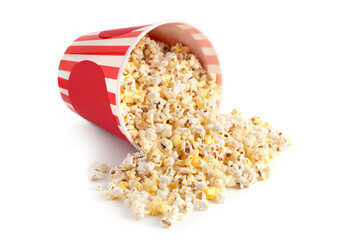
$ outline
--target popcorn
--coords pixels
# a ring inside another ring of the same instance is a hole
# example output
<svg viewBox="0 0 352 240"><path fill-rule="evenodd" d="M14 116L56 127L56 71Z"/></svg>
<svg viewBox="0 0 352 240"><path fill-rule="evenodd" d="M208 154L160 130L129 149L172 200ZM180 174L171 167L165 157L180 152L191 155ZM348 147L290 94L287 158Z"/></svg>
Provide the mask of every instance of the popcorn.
<svg viewBox="0 0 352 240"><path fill-rule="evenodd" d="M170 138L172 135L172 126L169 124L165 124L163 127L162 131L161 132L161 137L164 138Z"/></svg>
<svg viewBox="0 0 352 240"><path fill-rule="evenodd" d="M154 163L152 162L144 162L140 161L138 164L137 171L139 174L143 176L144 175L148 173L148 171L150 171L154 169Z"/></svg>
<svg viewBox="0 0 352 240"><path fill-rule="evenodd" d="M219 194L220 194L222 190L218 188L214 187L208 187L208 188L204 190L205 195L206 193L206 198L209 200L218 200L219 198Z"/></svg>
<svg viewBox="0 0 352 240"><path fill-rule="evenodd" d="M105 177L105 173L107 173L110 169L105 163L101 162L95 162L90 166L89 171L89 179L93 181L103 179Z"/></svg>
<svg viewBox="0 0 352 240"><path fill-rule="evenodd" d="M130 205L132 212L134 218L138 220L144 218L146 212L147 200L148 195L147 195L145 191L143 191L143 192L135 194L130 200Z"/></svg>
<svg viewBox="0 0 352 240"><path fill-rule="evenodd" d="M167 167L172 167L174 164L174 158L173 157L169 157L165 159L164 162L164 166Z"/></svg>
<svg viewBox="0 0 352 240"><path fill-rule="evenodd" d="M163 220L161 220L165 227L170 227L174 225L177 221L181 221L183 218L183 214L181 213L179 213L178 208L173 208L171 211L167 212L166 213L162 219Z"/></svg>
<svg viewBox="0 0 352 240"><path fill-rule="evenodd" d="M204 199L195 199L194 202L194 209L197 210L204 211L208 209L209 205L208 201Z"/></svg>
<svg viewBox="0 0 352 240"><path fill-rule="evenodd" d="M165 175L161 175L160 178L159 188L163 189L167 187L171 181L172 179L172 177L170 176Z"/></svg>
<svg viewBox="0 0 352 240"><path fill-rule="evenodd" d="M91 169L90 167L88 176L91 181L99 180L104 178L105 174L102 172L96 170L92 168Z"/></svg>
<svg viewBox="0 0 352 240"><path fill-rule="evenodd" d="M133 155L129 154L128 155L121 165L121 169L124 170L129 170L136 166L135 159Z"/></svg>
<svg viewBox="0 0 352 240"><path fill-rule="evenodd" d="M163 214L166 215L165 213L169 212L174 209L173 208L160 198L156 197L155 200L149 202L149 203L146 209L148 210L149 214L154 216L159 214Z"/></svg>
<svg viewBox="0 0 352 240"><path fill-rule="evenodd" d="M110 199L115 199L122 198L124 195L124 191L121 187L117 186L114 184L113 184L109 186L109 192L107 194L107 198Z"/></svg>
<svg viewBox="0 0 352 240"><path fill-rule="evenodd" d="M263 164L257 163L255 166L258 171L259 177L260 175L261 180L263 180L267 179L270 175L271 173L269 165L265 164Z"/></svg>
<svg viewBox="0 0 352 240"><path fill-rule="evenodd" d="M140 219L147 215L162 215L163 226L170 227L182 220L183 216L192 209L204 211L209 208L209 201L223 203L226 187L239 188L246 188L260 180L268 178L270 174L270 162L278 153L290 145L289 140L276 130L271 128L271 124L256 117L246 120L236 109L228 114L219 114L217 106L221 94L216 84L216 74L205 70L195 55L189 53L190 48L179 43L170 47L164 43L155 41L145 36L136 46L130 55L122 74L120 101L120 110L127 130L141 150L136 153L128 154L120 166L110 168L101 164L92 166L89 173L90 179L101 179L108 170L111 182L106 197L111 200L122 199L130 207L135 218Z"/></svg>

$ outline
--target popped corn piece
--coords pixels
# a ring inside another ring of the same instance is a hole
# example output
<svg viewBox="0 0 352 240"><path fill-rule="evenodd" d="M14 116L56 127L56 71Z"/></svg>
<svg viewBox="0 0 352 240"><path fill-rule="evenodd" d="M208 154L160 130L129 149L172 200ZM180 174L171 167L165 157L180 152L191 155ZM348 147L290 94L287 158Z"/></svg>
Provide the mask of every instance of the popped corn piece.
<svg viewBox="0 0 352 240"><path fill-rule="evenodd" d="M203 190L206 195L206 199L210 200L214 200L215 201L219 199L221 197L219 196L222 191L222 190L216 187L209 187L204 190Z"/></svg>
<svg viewBox="0 0 352 240"><path fill-rule="evenodd" d="M166 202L161 199L157 199L152 201L151 201L146 208L149 213L149 214L154 216L160 214L166 215L167 212L172 210L173 209L172 206L168 205Z"/></svg>
<svg viewBox="0 0 352 240"><path fill-rule="evenodd" d="M154 126L155 131L158 133L160 133L163 129L164 128L163 124L159 123L156 123Z"/></svg>
<svg viewBox="0 0 352 240"><path fill-rule="evenodd" d="M174 158L172 157L167 157L164 161L163 165L166 167L172 167L174 164Z"/></svg>
<svg viewBox="0 0 352 240"><path fill-rule="evenodd" d="M161 137L165 138L166 137L168 138L172 136L172 126L170 124L166 124L163 126L163 130L161 132Z"/></svg>
<svg viewBox="0 0 352 240"><path fill-rule="evenodd" d="M153 141L149 141L147 138L143 137L142 140L141 146L143 151L148 152L153 148L153 143L154 143Z"/></svg>
<svg viewBox="0 0 352 240"><path fill-rule="evenodd" d="M257 163L255 166L258 171L260 178L260 180L264 180L270 177L271 171L269 165L265 164L263 164Z"/></svg>
<svg viewBox="0 0 352 240"><path fill-rule="evenodd" d="M254 117L256 116L253 117L250 119L254 125L260 125L262 121L261 121L259 117Z"/></svg>
<svg viewBox="0 0 352 240"><path fill-rule="evenodd" d="M244 138L243 137L243 141L244 145L248 147L253 145L257 139L256 138L254 135L250 134Z"/></svg>
<svg viewBox="0 0 352 240"><path fill-rule="evenodd" d="M146 178L142 184L143 187L145 191L149 192L150 193L155 193L158 189L157 185L159 185L154 180L147 178Z"/></svg>
<svg viewBox="0 0 352 240"><path fill-rule="evenodd" d="M139 163L138 161L138 165L137 169L136 169L139 174L143 176L144 175L148 173L150 171L154 169L154 163L150 161L148 162L144 162L140 161Z"/></svg>
<svg viewBox="0 0 352 240"><path fill-rule="evenodd" d="M90 168L89 171L89 180L93 181L98 180L100 180L104 178L105 176L106 175L102 172L96 170L92 168Z"/></svg>
<svg viewBox="0 0 352 240"><path fill-rule="evenodd" d="M146 139L149 141L156 141L157 137L156 131L152 128L148 128L147 130L146 128Z"/></svg>
<svg viewBox="0 0 352 240"><path fill-rule="evenodd" d="M161 151L168 152L172 150L173 146L172 142L170 140L166 139L163 139L159 141L158 146Z"/></svg>
<svg viewBox="0 0 352 240"><path fill-rule="evenodd" d="M206 135L206 129L205 131L204 127L199 124L197 125L192 128L192 132L195 134L199 134L197 135L202 138L203 137Z"/></svg>
<svg viewBox="0 0 352 240"><path fill-rule="evenodd" d="M193 149L193 148L189 141L186 141L182 142L180 150L184 153L186 154L190 154L190 153Z"/></svg>
<svg viewBox="0 0 352 240"><path fill-rule="evenodd" d="M135 167L136 165L135 159L133 155L132 154L128 154L127 156L121 164L121 169L125 170L129 170Z"/></svg>
<svg viewBox="0 0 352 240"><path fill-rule="evenodd" d="M174 226L175 223L182 220L183 218L183 214L179 212L178 208L174 208L170 211L166 212L164 216L161 221L164 225L164 227L170 227Z"/></svg>
<svg viewBox="0 0 352 240"><path fill-rule="evenodd" d="M194 209L197 210L204 211L208 209L209 205L208 201L205 199L195 199L194 202Z"/></svg>
<svg viewBox="0 0 352 240"><path fill-rule="evenodd" d="M264 121L263 126L264 127L268 129L272 128L272 124L269 122Z"/></svg>
<svg viewBox="0 0 352 240"><path fill-rule="evenodd" d="M207 183L204 181L195 181L194 185L195 185L196 190L205 190L207 187Z"/></svg>
<svg viewBox="0 0 352 240"><path fill-rule="evenodd" d="M160 189L157 190L157 197L158 195L161 199L166 201L168 198L169 193L169 189L167 187L163 189L158 188Z"/></svg>
<svg viewBox="0 0 352 240"><path fill-rule="evenodd" d="M145 204L144 203L136 202L138 201L134 202L133 202L131 206L133 216L136 220L140 220L140 219L144 218L146 212L145 208Z"/></svg>
<svg viewBox="0 0 352 240"><path fill-rule="evenodd" d="M106 196L107 196L108 199L118 199L123 197L124 195L124 193L128 185L128 183L124 181L123 181L118 184L110 183L109 188L108 186L109 191Z"/></svg>
<svg viewBox="0 0 352 240"><path fill-rule="evenodd" d="M98 171L106 173L107 172L110 170L110 167L104 163L102 162L95 162L90 166L93 168Z"/></svg>
<svg viewBox="0 0 352 240"><path fill-rule="evenodd" d="M129 199L129 204L131 208L133 217L137 220L144 218L146 211L148 199L148 194L144 191L140 192L142 193L137 193L133 195L134 196Z"/></svg>
<svg viewBox="0 0 352 240"><path fill-rule="evenodd" d="M179 149L181 147L182 141L180 135L176 134L172 136L171 139L172 142L175 147Z"/></svg>
<svg viewBox="0 0 352 240"><path fill-rule="evenodd" d="M254 166L253 165L253 162L249 160L245 163L250 167Z"/></svg>
<svg viewBox="0 0 352 240"><path fill-rule="evenodd" d="M99 180L104 178L105 177L105 173L109 172L110 168L105 163L101 162L95 162L91 164L89 170L89 179L93 181L95 180Z"/></svg>
<svg viewBox="0 0 352 240"><path fill-rule="evenodd" d="M163 189L167 187L170 183L172 179L172 177L170 176L165 175L161 175L160 177L159 188Z"/></svg>
<svg viewBox="0 0 352 240"><path fill-rule="evenodd" d="M225 184L223 179L216 179L214 182L214 186L217 188L222 190L225 189Z"/></svg>
<svg viewBox="0 0 352 240"><path fill-rule="evenodd" d="M177 196L177 197L173 202L173 208L177 208L180 211L184 213L186 213L191 209L193 209L193 204L189 201L187 202L179 196Z"/></svg>

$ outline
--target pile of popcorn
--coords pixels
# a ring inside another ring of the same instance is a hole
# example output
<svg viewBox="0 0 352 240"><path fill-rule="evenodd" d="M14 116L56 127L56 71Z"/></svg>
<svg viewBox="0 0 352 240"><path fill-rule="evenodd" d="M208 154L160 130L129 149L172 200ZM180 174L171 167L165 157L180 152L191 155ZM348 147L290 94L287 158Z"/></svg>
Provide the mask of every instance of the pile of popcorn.
<svg viewBox="0 0 352 240"><path fill-rule="evenodd" d="M162 223L167 227L171 226L182 219L185 213L192 209L207 210L210 201L224 202L226 188L244 188L269 177L270 173L269 163L278 153L289 146L289 140L283 136L281 132L271 128L270 124L255 116L248 120L235 110L228 114L219 114L217 104L220 98L220 92L216 83L216 75L205 70L195 55L191 54L189 47L178 43L170 47L162 42L155 41L146 36L137 45L130 55L124 71L121 85L120 108L128 132L140 147L140 151L127 156L120 166L109 168L103 163L94 164L90 170L90 179L101 179L108 170L111 181L108 186L107 199L122 199L131 207L134 218L140 219L147 215L162 215ZM97 190L101 189L101 185L97 185Z"/></svg>

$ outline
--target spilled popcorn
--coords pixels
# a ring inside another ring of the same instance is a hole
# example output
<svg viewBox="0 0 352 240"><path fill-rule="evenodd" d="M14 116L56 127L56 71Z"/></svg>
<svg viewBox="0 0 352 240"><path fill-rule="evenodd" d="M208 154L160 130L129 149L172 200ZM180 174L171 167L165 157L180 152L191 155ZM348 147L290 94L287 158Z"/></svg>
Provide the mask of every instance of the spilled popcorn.
<svg viewBox="0 0 352 240"><path fill-rule="evenodd" d="M90 171L90 179L102 179L104 173L109 169L110 181L106 198L113 200L122 198L131 209L134 217L140 219L147 215L161 215L164 226L169 227L182 219L185 213L192 209L201 210L208 209L209 201L224 202L226 188L245 188L270 176L269 162L281 151L289 146L288 139L283 136L281 132L272 129L270 124L256 116L246 121L236 109L228 114L219 114L217 104L220 98L220 92L217 86L215 74L206 72L195 55L189 53L190 48L178 43L173 46L144 37L133 50L125 67L121 84L120 109L128 132L140 147L140 151L127 156L120 166L109 168L102 163L93 165Z"/></svg>

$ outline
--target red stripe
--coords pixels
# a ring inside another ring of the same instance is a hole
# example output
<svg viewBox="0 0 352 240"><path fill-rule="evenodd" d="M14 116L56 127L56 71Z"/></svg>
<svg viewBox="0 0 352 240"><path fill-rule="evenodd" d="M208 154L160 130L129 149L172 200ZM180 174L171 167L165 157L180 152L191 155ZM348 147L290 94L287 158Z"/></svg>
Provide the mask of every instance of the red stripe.
<svg viewBox="0 0 352 240"><path fill-rule="evenodd" d="M219 61L217 56L215 55L205 55L205 62L206 60L207 64L210 64L219 65Z"/></svg>
<svg viewBox="0 0 352 240"><path fill-rule="evenodd" d="M198 30L199 29L193 28L189 28L187 29L183 29L186 31L191 34L196 34L203 33Z"/></svg>
<svg viewBox="0 0 352 240"><path fill-rule="evenodd" d="M133 32L127 33L126 34L118 36L111 37L112 39L121 38L126 38L137 37L144 31L137 31Z"/></svg>
<svg viewBox="0 0 352 240"><path fill-rule="evenodd" d="M102 39L97 35L99 34L95 34L95 35L82 36L76 39L75 41L81 41L94 40L98 40Z"/></svg>
<svg viewBox="0 0 352 240"><path fill-rule="evenodd" d="M119 72L119 68L117 67L113 67L109 66L99 65L99 66L102 70L104 74L105 77L108 78L117 79L118 74Z"/></svg>
<svg viewBox="0 0 352 240"><path fill-rule="evenodd" d="M116 94L114 93L108 92L108 96L109 98L110 104L115 105L116 105Z"/></svg>
<svg viewBox="0 0 352 240"><path fill-rule="evenodd" d="M99 66L103 72L105 77L108 78L117 79L118 74L119 72L119 68L117 67L113 67L109 66L99 65ZM73 66L77 64L78 62L63 60L62 60L59 67L59 70L70 71L72 70Z"/></svg>
<svg viewBox="0 0 352 240"><path fill-rule="evenodd" d="M135 37L139 36L142 31L133 31L135 32L130 32L122 35L116 36L110 38L108 39L125 38ZM80 41L95 40L99 40L104 39L99 37L99 34L94 35L82 36L76 39L75 41Z"/></svg>
<svg viewBox="0 0 352 240"><path fill-rule="evenodd" d="M72 105L71 101L69 97L69 96L66 95L60 92L62 98L64 102L68 103Z"/></svg>
<svg viewBox="0 0 352 240"><path fill-rule="evenodd" d="M119 121L118 116L114 115L113 115L116 122L118 126L121 126Z"/></svg>
<svg viewBox="0 0 352 240"><path fill-rule="evenodd" d="M116 135L122 139L128 142L129 144L130 142L125 135L123 135L121 131L119 130L121 129L118 129L118 133Z"/></svg>
<svg viewBox="0 0 352 240"><path fill-rule="evenodd" d="M69 80L65 79L58 77L58 86L61 88L68 90L68 81Z"/></svg>
<svg viewBox="0 0 352 240"><path fill-rule="evenodd" d="M59 68L59 70L70 71L71 71L74 65L78 63L73 61L62 60L60 63Z"/></svg>
<svg viewBox="0 0 352 240"><path fill-rule="evenodd" d="M216 79L216 83L219 85L221 85L222 81L222 76L220 74L216 74L217 78Z"/></svg>
<svg viewBox="0 0 352 240"><path fill-rule="evenodd" d="M65 54L81 54L100 55L119 55L124 56L127 51L129 47L130 46L71 46L66 50Z"/></svg>
<svg viewBox="0 0 352 240"><path fill-rule="evenodd" d="M209 40L205 39L206 40L197 40L198 44L202 47L212 47L212 45Z"/></svg>

